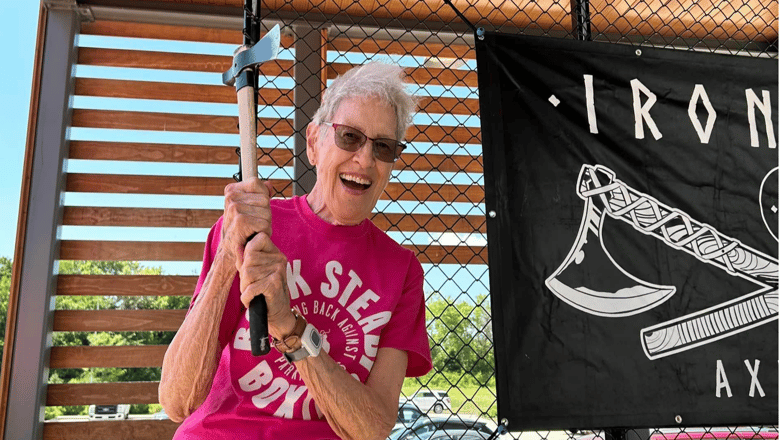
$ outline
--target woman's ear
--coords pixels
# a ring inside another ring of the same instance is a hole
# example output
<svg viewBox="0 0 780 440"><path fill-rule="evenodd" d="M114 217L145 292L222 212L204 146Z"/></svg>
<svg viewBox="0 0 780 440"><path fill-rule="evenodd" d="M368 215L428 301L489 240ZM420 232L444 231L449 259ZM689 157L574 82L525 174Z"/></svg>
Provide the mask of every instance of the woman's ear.
<svg viewBox="0 0 780 440"><path fill-rule="evenodd" d="M319 138L320 132L320 128L316 123L310 122L307 127L306 136L306 152L309 162L312 166L316 166L317 152L317 145Z"/></svg>

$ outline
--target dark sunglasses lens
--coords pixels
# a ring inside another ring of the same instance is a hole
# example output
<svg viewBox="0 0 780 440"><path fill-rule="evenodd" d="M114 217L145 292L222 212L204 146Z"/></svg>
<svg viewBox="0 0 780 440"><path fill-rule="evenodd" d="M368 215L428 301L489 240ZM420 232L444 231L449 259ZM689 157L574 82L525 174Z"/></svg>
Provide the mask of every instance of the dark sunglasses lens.
<svg viewBox="0 0 780 440"><path fill-rule="evenodd" d="M396 155L401 153L402 145L397 141L389 139L378 139L374 141L374 153L377 158L382 161L391 163L395 161Z"/></svg>
<svg viewBox="0 0 780 440"><path fill-rule="evenodd" d="M335 131L336 136L337 146L347 151L355 152L365 143L366 139L365 135L355 129L343 126L339 126Z"/></svg>

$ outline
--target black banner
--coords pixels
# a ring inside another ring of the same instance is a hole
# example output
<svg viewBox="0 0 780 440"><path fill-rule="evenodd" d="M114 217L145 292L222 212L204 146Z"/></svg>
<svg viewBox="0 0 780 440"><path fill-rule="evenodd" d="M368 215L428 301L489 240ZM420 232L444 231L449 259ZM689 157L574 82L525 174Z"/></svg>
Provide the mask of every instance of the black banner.
<svg viewBox="0 0 780 440"><path fill-rule="evenodd" d="M777 133L778 73L777 60L488 33L477 45L492 304L495 342L499 418L507 418L511 430L776 424L778 419L778 172Z"/></svg>

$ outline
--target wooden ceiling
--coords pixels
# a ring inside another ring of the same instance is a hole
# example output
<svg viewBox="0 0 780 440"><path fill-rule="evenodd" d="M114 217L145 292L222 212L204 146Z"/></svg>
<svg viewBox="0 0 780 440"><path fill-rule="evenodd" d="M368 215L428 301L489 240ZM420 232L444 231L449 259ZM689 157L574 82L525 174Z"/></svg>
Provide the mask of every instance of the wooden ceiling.
<svg viewBox="0 0 780 440"><path fill-rule="evenodd" d="M728 40L751 41L775 44L778 33L778 0L590 0L591 25L593 34L612 34L626 36L653 36L689 38L704 40ZM261 0L262 8L282 17L304 17L310 21L345 20L355 21L367 17L379 23L461 23L451 7L442 0ZM541 29L545 31L572 31L572 22L570 14L572 0L452 0L453 5L474 24L489 29ZM217 16L241 16L243 0L80 0L78 4L100 6L209 14Z"/></svg>

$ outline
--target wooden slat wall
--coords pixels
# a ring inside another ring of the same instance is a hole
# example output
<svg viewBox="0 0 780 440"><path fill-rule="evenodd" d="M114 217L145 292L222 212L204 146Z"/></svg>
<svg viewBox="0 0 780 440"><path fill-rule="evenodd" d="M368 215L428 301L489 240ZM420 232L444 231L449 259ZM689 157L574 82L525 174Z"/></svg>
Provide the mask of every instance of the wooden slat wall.
<svg viewBox="0 0 780 440"><path fill-rule="evenodd" d="M234 146L187 144L90 139L71 141L69 159L85 162L182 164L238 166ZM180 114L150 110L128 110L106 107L75 108L71 125L76 129L110 132L117 130L138 130L148 133L237 134L237 118L220 114ZM89 198L94 194L177 196L221 196L230 176L199 177L171 175L137 175L109 168L95 172L72 172L67 175L66 192ZM219 105L236 103L234 89L220 85L154 81L142 76L134 79L92 76L76 77L74 94L79 97L190 102ZM221 216L221 209L162 207L96 206L65 206L62 225L72 227L208 228ZM60 259L65 260L199 262L203 255L203 242L113 241L88 238L61 240ZM197 275L60 275L56 295L81 296L191 296L197 281ZM164 69L217 74L228 69L231 57L120 48L81 47L78 56L79 65L125 69ZM54 332L176 331L184 318L185 310L57 310L54 315ZM161 366L166 346L83 346L75 347L52 347L50 368L136 368ZM160 25L101 21L82 24L82 34L86 35L234 44L239 45L242 39L240 31ZM157 382L107 384L51 384L46 402L50 406L157 402ZM92 438L170 438L177 425L169 421L131 420L108 424L98 422L80 423L46 423L45 439ZM387 231L472 234L486 232L484 217L478 214L458 215L408 214L387 212L374 215L373 222ZM392 181L383 195L383 200L482 204L485 192L480 184L434 183L422 179L416 182ZM368 39L360 42L341 36L329 40L326 50L474 59L473 48L463 45L426 44ZM453 156L436 151L422 155L412 152L404 153L394 169L424 176L431 173L482 174L482 157L461 151ZM487 264L487 250L484 246L403 243L425 264ZM412 125L406 141L480 146L480 129L472 125ZM477 88L475 72L468 70L417 67L405 69L411 81L435 86ZM422 96L419 102L422 113L454 115L477 115L479 104L474 93L465 98ZM263 117L258 119L258 134L284 140L294 135L292 119ZM292 167L294 160L291 149L264 145L258 150L259 165ZM260 104L292 108L294 90L263 87L258 94ZM291 78L293 61L279 60L261 65L261 75ZM353 66L346 62L326 64L322 74L331 79ZM292 196L291 181L283 177L270 180L281 197ZM283 36L282 46L293 47L293 37Z"/></svg>

